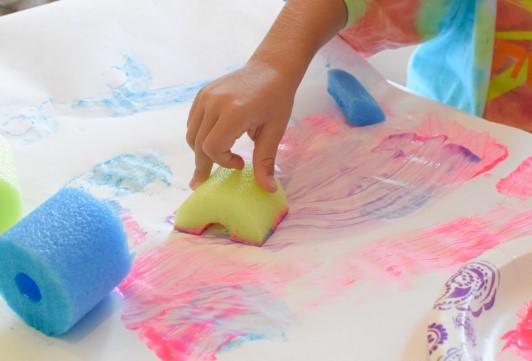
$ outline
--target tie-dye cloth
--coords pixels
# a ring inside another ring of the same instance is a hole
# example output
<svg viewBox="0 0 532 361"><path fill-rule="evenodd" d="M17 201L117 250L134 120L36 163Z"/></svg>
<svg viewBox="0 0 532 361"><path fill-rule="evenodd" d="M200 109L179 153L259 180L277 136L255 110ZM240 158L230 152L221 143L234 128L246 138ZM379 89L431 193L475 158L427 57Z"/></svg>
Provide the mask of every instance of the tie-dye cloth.
<svg viewBox="0 0 532 361"><path fill-rule="evenodd" d="M412 44L423 43L412 58L409 68L408 87L415 92L493 121L532 131L532 37L532 0L404 0L383 0L375 1L345 0L349 13L348 27L340 34L350 45L362 53L372 54L382 50Z"/></svg>

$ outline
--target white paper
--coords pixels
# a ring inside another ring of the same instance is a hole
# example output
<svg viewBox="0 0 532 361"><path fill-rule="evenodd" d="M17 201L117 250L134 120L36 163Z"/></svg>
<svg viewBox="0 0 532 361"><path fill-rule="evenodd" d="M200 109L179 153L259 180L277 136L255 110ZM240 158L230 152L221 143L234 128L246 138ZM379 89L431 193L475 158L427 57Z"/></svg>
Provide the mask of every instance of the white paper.
<svg viewBox="0 0 532 361"><path fill-rule="evenodd" d="M298 92L292 118L293 125L306 117L335 108L326 91L327 65L344 69L356 75L389 113L386 122L375 127L355 129L353 137L369 152L385 135L416 130L429 116L444 123L460 124L477 134L485 132L508 149L508 158L485 174L440 191L419 209L398 219L382 221L348 232L314 237L310 230L299 243L276 250L249 248L218 242L202 243L172 232L172 226L164 221L190 193L187 184L193 169L193 155L185 142L185 123L194 93L203 83L244 64L263 36L283 3L276 1L176 1L114 0L102 1L64 0L56 3L0 18L0 132L14 148L26 212L31 211L64 185L84 185L96 195L116 201L131 214L147 233L147 240L135 249L137 257L169 241L177 251L202 252L231 257L267 268L301 259L308 272L291 281L279 301L289 310L291 322L282 326L281 334L235 345L217 353L218 360L347 360L382 361L423 359L425 355L425 319L445 280L454 269L413 273L407 285L366 278L311 308L303 306L324 289L323 277L329 276L345 254L369 247L376 241L386 242L399 235L414 233L461 217L486 214L503 202L516 209L532 206L497 193L496 184L532 153L532 139L529 134L467 115L445 106L413 96L389 84L369 65L357 56L339 39L335 39L323 49L313 62ZM127 329L121 319L123 301L114 293L71 333L63 338L48 338L27 327L0 300L0 359L8 361L43 360L71 361L156 360L156 356L134 332ZM133 154L164 165L157 173L160 178L148 184L130 184L115 188L98 185L90 179L96 175L90 171L97 165L125 154ZM291 224L288 217L268 245L283 245L283 225ZM123 91L131 92L136 106L116 103ZM182 264L182 270L194 269L195 265ZM238 149L250 149L245 140ZM326 143L321 150L336 149Z"/></svg>

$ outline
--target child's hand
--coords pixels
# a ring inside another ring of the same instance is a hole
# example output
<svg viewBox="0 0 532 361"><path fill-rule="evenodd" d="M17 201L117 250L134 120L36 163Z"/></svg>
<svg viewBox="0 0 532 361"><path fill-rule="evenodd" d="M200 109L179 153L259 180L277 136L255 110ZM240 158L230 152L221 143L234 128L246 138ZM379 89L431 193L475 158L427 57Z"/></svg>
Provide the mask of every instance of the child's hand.
<svg viewBox="0 0 532 361"><path fill-rule="evenodd" d="M208 178L214 161L224 167L240 169L244 166L243 158L231 152L232 145L246 131L255 142L253 157L254 172L258 183L265 189L272 192L276 190L276 184L273 179L275 159L278 146L286 128L291 111L295 92L312 58L319 48L345 25L347 17L347 11L344 0L288 0L272 27L245 67L221 78L213 82L200 91L191 109L188 121L187 141L195 153L196 168L190 184L193 189Z"/></svg>
<svg viewBox="0 0 532 361"><path fill-rule="evenodd" d="M196 168L190 184L194 189L209 177L214 162L224 167L240 169L244 166L244 161L239 155L232 153L231 148L237 139L246 132L255 143L253 158L254 173L258 183L266 190L272 192L276 190L276 184L273 178L276 153L290 116L297 84L288 74L284 74L281 69L264 63L250 61L246 66L238 70L212 82L199 92L192 106L188 121L187 142L194 151Z"/></svg>

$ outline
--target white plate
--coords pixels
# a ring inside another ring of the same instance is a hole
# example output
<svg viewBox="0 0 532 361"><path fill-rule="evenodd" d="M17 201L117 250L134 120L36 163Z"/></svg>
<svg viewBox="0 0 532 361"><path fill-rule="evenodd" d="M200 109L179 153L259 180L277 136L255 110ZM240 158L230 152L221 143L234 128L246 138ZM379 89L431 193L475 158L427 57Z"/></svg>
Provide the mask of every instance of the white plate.
<svg viewBox="0 0 532 361"><path fill-rule="evenodd" d="M447 281L441 295L434 304L427 330L428 355L427 359L431 361L496 361L524 360L523 356L519 356L511 347L503 351L506 341L501 338L509 331L515 329L519 321L518 312L527 302L532 300L532 237L513 240L486 253L478 259L465 265Z"/></svg>

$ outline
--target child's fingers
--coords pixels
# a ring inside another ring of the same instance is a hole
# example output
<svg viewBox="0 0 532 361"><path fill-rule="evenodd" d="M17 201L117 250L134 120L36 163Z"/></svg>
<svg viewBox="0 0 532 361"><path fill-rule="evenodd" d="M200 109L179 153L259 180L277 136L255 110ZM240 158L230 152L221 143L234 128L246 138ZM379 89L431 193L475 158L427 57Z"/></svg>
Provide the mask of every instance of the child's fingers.
<svg viewBox="0 0 532 361"><path fill-rule="evenodd" d="M238 155L233 153L231 149L236 141L245 131L245 122L239 121L235 118L229 117L231 118L221 118L213 127L203 144L203 152L209 156L211 160L220 165L227 168L242 169L244 166L244 160Z"/></svg>
<svg viewBox="0 0 532 361"><path fill-rule="evenodd" d="M211 131L213 124L217 121L213 118L207 118L202 119L201 124L196 136L194 144L195 158L195 170L192 178L190 182L190 187L194 189L207 179L210 175L212 168L213 162L203 150L203 144L205 139Z"/></svg>
<svg viewBox="0 0 532 361"><path fill-rule="evenodd" d="M200 151L195 151L195 163L196 167L192 178L190 182L190 187L195 190L199 185L209 178L212 169L213 163L210 158Z"/></svg>
<svg viewBox="0 0 532 361"><path fill-rule="evenodd" d="M258 132L258 128L251 128L253 129L248 129L247 132L248 135L251 140L254 141L256 140L256 137Z"/></svg>
<svg viewBox="0 0 532 361"><path fill-rule="evenodd" d="M274 177L275 160L279 144L283 135L283 129L274 123L271 122L264 125L264 126L258 133L256 137L253 158L254 171L255 177L260 186L270 192L274 192L277 190L277 186Z"/></svg>
<svg viewBox="0 0 532 361"><path fill-rule="evenodd" d="M191 109L187 123L187 127L186 140L189 146L194 150L195 146L196 138L204 116L204 110L203 106L198 105L200 104L195 103L196 105Z"/></svg>
<svg viewBox="0 0 532 361"><path fill-rule="evenodd" d="M189 112L189 116L187 122L187 128L188 128L190 124L194 114L196 113L202 102L201 98L203 93L202 90L200 90L194 99L194 100L191 107Z"/></svg>

